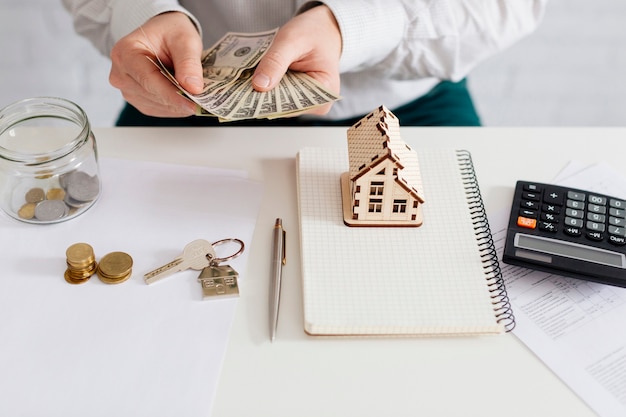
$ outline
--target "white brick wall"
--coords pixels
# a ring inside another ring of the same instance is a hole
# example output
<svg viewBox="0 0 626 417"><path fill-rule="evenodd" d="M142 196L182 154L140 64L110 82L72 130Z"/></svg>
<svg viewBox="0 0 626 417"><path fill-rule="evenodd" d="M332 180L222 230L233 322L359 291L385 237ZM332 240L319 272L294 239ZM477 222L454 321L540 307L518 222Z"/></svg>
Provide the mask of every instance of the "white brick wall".
<svg viewBox="0 0 626 417"><path fill-rule="evenodd" d="M626 25L622 22L626 16L626 2L611 0L552 0L549 4L544 21L537 32L496 57L484 63L476 69L470 78L470 84L484 124L502 126L626 126Z"/></svg>
<svg viewBox="0 0 626 417"><path fill-rule="evenodd" d="M0 6L0 106L25 98L36 96L58 96L72 100L84 108L94 126L112 126L123 101L120 93L108 84L109 60L100 54L84 39L75 34L70 17L61 5L60 0L2 0Z"/></svg>

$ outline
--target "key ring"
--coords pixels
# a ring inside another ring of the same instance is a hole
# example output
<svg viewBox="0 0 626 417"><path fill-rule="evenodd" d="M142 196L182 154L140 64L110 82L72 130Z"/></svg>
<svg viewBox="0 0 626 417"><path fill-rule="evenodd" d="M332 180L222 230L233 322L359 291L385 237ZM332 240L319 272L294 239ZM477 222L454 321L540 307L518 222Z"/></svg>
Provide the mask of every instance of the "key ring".
<svg viewBox="0 0 626 417"><path fill-rule="evenodd" d="M223 262L231 260L239 256L244 250L245 246L243 241L239 239L235 238L226 238L228 239L223 239L212 243L211 245L215 250L215 247L232 242L237 243L241 246L238 251L231 255L223 258L219 258L209 259L212 265L218 265ZM206 256L208 257L211 255L209 254Z"/></svg>

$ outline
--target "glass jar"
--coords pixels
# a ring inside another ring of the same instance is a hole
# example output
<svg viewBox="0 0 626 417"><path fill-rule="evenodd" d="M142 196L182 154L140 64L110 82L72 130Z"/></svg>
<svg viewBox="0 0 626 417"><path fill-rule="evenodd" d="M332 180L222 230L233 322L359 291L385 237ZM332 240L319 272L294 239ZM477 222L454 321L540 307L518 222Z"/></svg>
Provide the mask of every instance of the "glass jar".
<svg viewBox="0 0 626 417"><path fill-rule="evenodd" d="M0 111L0 205L3 211L13 218L29 223L46 224L64 221L76 217L94 204L100 194L101 186L96 143L86 114L78 105L65 99L50 97L38 97L20 101L7 106Z"/></svg>

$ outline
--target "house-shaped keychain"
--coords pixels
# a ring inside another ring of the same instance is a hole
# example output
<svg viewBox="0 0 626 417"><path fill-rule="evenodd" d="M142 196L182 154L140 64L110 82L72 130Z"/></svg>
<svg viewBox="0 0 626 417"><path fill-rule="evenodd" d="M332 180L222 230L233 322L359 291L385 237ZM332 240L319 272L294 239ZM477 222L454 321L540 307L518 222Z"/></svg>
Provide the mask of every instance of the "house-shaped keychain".
<svg viewBox="0 0 626 417"><path fill-rule="evenodd" d="M349 226L392 227L417 227L423 223L422 210L423 199L422 184L417 153L401 139L399 122L396 116L384 106L380 106L348 129L347 135L349 164L349 171L341 174L341 188L344 223Z"/></svg>

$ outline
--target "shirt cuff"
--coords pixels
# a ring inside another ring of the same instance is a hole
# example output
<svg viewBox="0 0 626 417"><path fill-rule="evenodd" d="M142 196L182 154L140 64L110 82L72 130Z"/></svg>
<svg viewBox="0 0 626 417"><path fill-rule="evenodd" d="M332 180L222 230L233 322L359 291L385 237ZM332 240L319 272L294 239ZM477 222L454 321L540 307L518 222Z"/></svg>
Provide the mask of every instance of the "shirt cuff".
<svg viewBox="0 0 626 417"><path fill-rule="evenodd" d="M401 42L404 36L406 21L406 13L402 4L396 1L382 0L327 0L323 2L333 13L339 25L342 38L342 54L340 62L340 72L349 72L372 66L380 62L394 50Z"/></svg>
<svg viewBox="0 0 626 417"><path fill-rule="evenodd" d="M125 0L119 0L114 2L112 9L111 26L111 34L115 43L138 28L154 16L167 12L172 12L177 11L186 14L194 24L202 37L202 32L201 27L196 18L192 15L175 0L135 0L131 1Z"/></svg>

